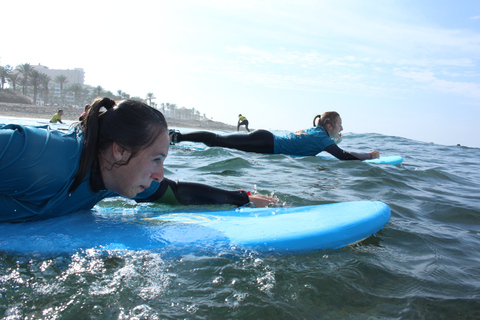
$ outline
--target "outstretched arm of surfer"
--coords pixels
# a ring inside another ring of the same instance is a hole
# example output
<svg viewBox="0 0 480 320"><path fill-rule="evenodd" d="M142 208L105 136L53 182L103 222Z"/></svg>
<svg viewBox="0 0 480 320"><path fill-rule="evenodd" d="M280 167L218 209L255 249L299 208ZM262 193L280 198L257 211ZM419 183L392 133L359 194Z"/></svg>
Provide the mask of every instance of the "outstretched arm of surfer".
<svg viewBox="0 0 480 320"><path fill-rule="evenodd" d="M242 190L230 191L199 183L183 182L175 181L165 178L161 183L154 195L148 199L140 200L136 200L142 202L146 201L171 204L194 205L221 204L230 204L238 206L242 206L251 202L258 207L262 207L272 203L278 203L278 200L269 196L256 194L250 196L247 192Z"/></svg>
<svg viewBox="0 0 480 320"><path fill-rule="evenodd" d="M325 151L329 153L335 157L340 160L364 160L378 158L380 154L378 151L372 151L368 153L360 153L344 151L335 144L332 144L325 148Z"/></svg>

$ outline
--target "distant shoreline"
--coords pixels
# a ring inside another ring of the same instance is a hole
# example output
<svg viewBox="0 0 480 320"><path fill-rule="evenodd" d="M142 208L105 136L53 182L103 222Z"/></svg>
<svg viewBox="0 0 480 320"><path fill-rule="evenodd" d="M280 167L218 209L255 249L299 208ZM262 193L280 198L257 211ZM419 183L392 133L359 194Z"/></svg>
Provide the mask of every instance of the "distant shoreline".
<svg viewBox="0 0 480 320"><path fill-rule="evenodd" d="M0 102L0 116L20 118L30 118L50 120L54 113L58 111L59 107L45 106L40 106L25 104ZM168 124L170 128L174 128L178 127L185 128L190 128L206 130L222 130L235 131L237 127L220 122L209 120L194 120L170 118L166 118ZM84 108L64 107L60 108L65 111L62 120L77 121Z"/></svg>

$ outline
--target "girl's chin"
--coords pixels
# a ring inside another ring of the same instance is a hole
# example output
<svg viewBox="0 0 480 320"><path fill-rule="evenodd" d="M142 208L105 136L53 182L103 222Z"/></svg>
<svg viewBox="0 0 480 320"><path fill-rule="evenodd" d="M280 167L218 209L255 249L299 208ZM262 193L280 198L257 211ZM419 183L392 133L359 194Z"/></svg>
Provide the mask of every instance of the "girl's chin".
<svg viewBox="0 0 480 320"><path fill-rule="evenodd" d="M139 188L135 188L137 189L125 190L122 192L116 192L120 195L127 198L133 198L135 197L145 189Z"/></svg>

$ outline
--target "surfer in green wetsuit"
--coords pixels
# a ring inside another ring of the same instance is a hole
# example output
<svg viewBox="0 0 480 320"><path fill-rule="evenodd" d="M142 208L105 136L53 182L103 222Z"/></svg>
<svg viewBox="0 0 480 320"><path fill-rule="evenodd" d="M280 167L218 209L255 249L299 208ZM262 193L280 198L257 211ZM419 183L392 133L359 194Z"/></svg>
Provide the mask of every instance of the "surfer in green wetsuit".
<svg viewBox="0 0 480 320"><path fill-rule="evenodd" d="M50 123L56 123L58 122L63 124L62 120L61 119L62 116L64 112L62 111L64 110L58 110L58 112L53 115L50 121Z"/></svg>
<svg viewBox="0 0 480 320"><path fill-rule="evenodd" d="M239 131L240 126L244 125L247 131L247 132L251 132L250 131L248 127L249 122L248 121L246 117L241 114L239 114L238 118L237 131Z"/></svg>
<svg viewBox="0 0 480 320"><path fill-rule="evenodd" d="M173 181L165 178L163 165L169 150L168 128L163 113L143 103L133 100L126 100L118 104L109 98L103 98L95 101L89 109L85 118L74 128L66 133L51 129L47 126L38 127L10 124L0 126L0 212L0 222L17 222L48 218L63 215L81 210L89 210L99 201L108 197L123 196L141 202L157 202L188 205L195 204L230 204L241 206L251 202L257 206L264 206L278 201L268 196L260 195L250 195L244 191L229 191L202 184Z"/></svg>
<svg viewBox="0 0 480 320"><path fill-rule="evenodd" d="M337 143L341 142L342 136L341 131L343 130L341 117L337 112L331 111L314 117L313 122L313 127L308 129L302 130L282 136L278 136L266 130L256 130L248 134L239 134L221 135L206 131L198 131L187 133L182 133L175 131L170 131L170 139L173 144L184 141L199 142L211 147L222 147L235 149L243 151L270 154L284 154L298 156L314 156L323 151L326 151L338 159L343 160L362 160L378 158L380 153L376 150L366 153L361 153L345 151L338 147Z"/></svg>

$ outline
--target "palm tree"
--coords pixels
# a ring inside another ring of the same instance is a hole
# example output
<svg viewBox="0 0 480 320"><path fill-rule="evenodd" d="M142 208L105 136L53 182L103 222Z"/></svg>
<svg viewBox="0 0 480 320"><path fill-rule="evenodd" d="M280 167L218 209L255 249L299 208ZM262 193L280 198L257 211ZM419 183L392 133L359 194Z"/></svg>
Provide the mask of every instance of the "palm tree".
<svg viewBox="0 0 480 320"><path fill-rule="evenodd" d="M103 95L104 91L104 90L100 85L96 87L94 91L96 95L96 97L101 97Z"/></svg>
<svg viewBox="0 0 480 320"><path fill-rule="evenodd" d="M51 77L43 73L42 72L41 79L41 83L43 87L43 92L44 104L47 105L48 105L49 101L48 102L49 94L49 83L52 79Z"/></svg>
<svg viewBox="0 0 480 320"><path fill-rule="evenodd" d="M176 110L177 108L176 104L172 104L168 103L166 105L169 109L171 112L170 116L173 118L175 118L176 114Z"/></svg>
<svg viewBox="0 0 480 320"><path fill-rule="evenodd" d="M61 102L63 106L64 104L63 88L64 84L68 83L67 77L65 75L61 74L61 75L56 76L54 80L56 82L60 85L61 97Z"/></svg>
<svg viewBox="0 0 480 320"><path fill-rule="evenodd" d="M157 98L153 96L155 95L152 93L147 93L146 99L149 101L149 105L152 106L152 100Z"/></svg>
<svg viewBox="0 0 480 320"><path fill-rule="evenodd" d="M28 85L28 78L20 77L19 82L19 83L23 88L23 93L21 94L26 95L26 88Z"/></svg>
<svg viewBox="0 0 480 320"><path fill-rule="evenodd" d="M118 93L119 98L124 99L129 99L130 97L130 95L126 93L121 90L117 90L117 95Z"/></svg>
<svg viewBox="0 0 480 320"><path fill-rule="evenodd" d="M90 93L89 89L86 87L84 87L81 93L80 97L80 104L82 105L86 105L87 103L88 97Z"/></svg>
<svg viewBox="0 0 480 320"><path fill-rule="evenodd" d="M111 98L111 99L115 99L115 96L112 91L108 90L105 94L105 96Z"/></svg>
<svg viewBox="0 0 480 320"><path fill-rule="evenodd" d="M1 85L1 89L4 89L4 85L7 81L8 77L12 70L12 67L9 65L4 66L6 67L0 66L0 75Z"/></svg>
<svg viewBox="0 0 480 320"><path fill-rule="evenodd" d="M32 70L30 73L31 81L32 86L33 84L34 90L34 97L33 101L35 105L37 101L38 89L38 88L41 83L41 73L36 70Z"/></svg>
<svg viewBox="0 0 480 320"><path fill-rule="evenodd" d="M78 105L78 98L79 94L83 92L83 87L82 85L77 83L78 84L74 84L69 87L68 90L74 93L74 101L75 105Z"/></svg>
<svg viewBox="0 0 480 320"><path fill-rule="evenodd" d="M8 79L7 79L11 86L13 86L13 89L15 93L16 91L16 86L20 81L21 78L19 73L17 72L12 72L8 75Z"/></svg>
<svg viewBox="0 0 480 320"><path fill-rule="evenodd" d="M26 88L29 82L28 82L31 71L34 70L32 66L28 63L27 63L17 66L16 70L22 74L24 80L22 80L23 89L22 94L25 95L26 95Z"/></svg>

